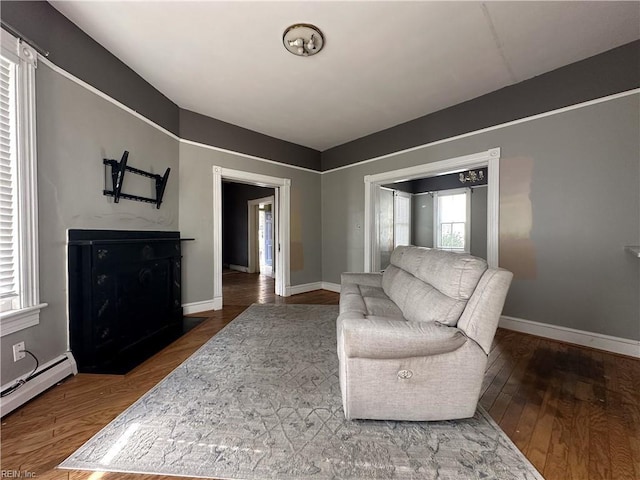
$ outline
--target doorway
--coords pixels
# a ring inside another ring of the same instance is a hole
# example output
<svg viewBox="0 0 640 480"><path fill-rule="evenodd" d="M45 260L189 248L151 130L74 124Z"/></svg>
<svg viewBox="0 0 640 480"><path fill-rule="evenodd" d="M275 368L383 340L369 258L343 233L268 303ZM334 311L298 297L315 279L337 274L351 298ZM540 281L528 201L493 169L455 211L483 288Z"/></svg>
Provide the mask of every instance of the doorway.
<svg viewBox="0 0 640 480"><path fill-rule="evenodd" d="M223 263L222 246L223 242L222 229L222 180L274 188L273 210L275 214L273 229L274 235L274 252L273 259L275 263L275 294L281 296L290 296L290 191L291 179L275 177L243 171L213 166L213 213L213 286L214 310L222 309L223 303L223 294L222 283Z"/></svg>
<svg viewBox="0 0 640 480"><path fill-rule="evenodd" d="M381 235L381 208L385 205L383 185L403 182L420 178L460 172L467 170L488 167L487 173L488 177L486 192L486 257L488 264L492 267L498 267L499 221L499 170L500 148L495 148L483 152L383 173L369 176L365 176L365 260L365 272L380 271L382 267Z"/></svg>
<svg viewBox="0 0 640 480"><path fill-rule="evenodd" d="M465 253L485 259L487 258L487 199L488 167L453 173L436 175L383 185L380 189L378 218L380 261L380 268L385 269L389 262L393 249L400 245L411 245Z"/></svg>
<svg viewBox="0 0 640 480"><path fill-rule="evenodd" d="M274 208L275 200L274 196L260 198L247 201L248 235L248 273L258 273L275 278L276 265L275 264L275 235L276 213Z"/></svg>

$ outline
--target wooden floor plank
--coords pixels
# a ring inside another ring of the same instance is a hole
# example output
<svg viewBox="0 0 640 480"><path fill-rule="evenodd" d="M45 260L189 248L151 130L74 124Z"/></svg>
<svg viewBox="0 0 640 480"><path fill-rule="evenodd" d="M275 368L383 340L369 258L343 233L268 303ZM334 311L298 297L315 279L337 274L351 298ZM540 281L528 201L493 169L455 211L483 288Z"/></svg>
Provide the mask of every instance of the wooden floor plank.
<svg viewBox="0 0 640 480"><path fill-rule="evenodd" d="M612 478L611 473L611 459L609 455L609 436L606 403L594 402L590 402L589 405L589 464L588 468L589 474L588 478L592 480L609 480Z"/></svg>
<svg viewBox="0 0 640 480"><path fill-rule="evenodd" d="M573 420L576 406L575 399L575 388L577 381L577 375L570 370L573 365L567 365L567 370L561 376L561 384L556 404L556 413L553 422L551 436L543 473L546 478L566 478L568 467L568 456L572 433Z"/></svg>
<svg viewBox="0 0 640 480"><path fill-rule="evenodd" d="M634 433L633 418L625 407L625 401L626 395L617 392L607 391L607 412L609 440L609 456L611 460L611 477L616 480L634 480L639 478L635 473L632 450L631 449L631 437L637 434L637 428Z"/></svg>
<svg viewBox="0 0 640 480"><path fill-rule="evenodd" d="M544 472L548 456L553 431L553 427L557 413L558 394L560 387L555 377L549 384L544 396L536 421L527 450L527 457L540 472Z"/></svg>
<svg viewBox="0 0 640 480"><path fill-rule="evenodd" d="M638 391L640 380L640 361L629 358L560 343L499 328L491 349L480 401L513 441L544 474L547 480L575 480L640 478L640 409ZM177 480L181 477L55 470L58 464L186 359L252 303L289 303L338 304L338 294L322 290L285 298L274 295L274 279L254 274L231 273L223 275L224 309L193 314L207 319L183 337L126 375L76 375L51 389L3 419L0 431L2 443L1 457L2 469L34 472L39 479L62 480Z"/></svg>
<svg viewBox="0 0 640 480"><path fill-rule="evenodd" d="M623 408L626 417L629 418L629 439L632 458L632 463L634 470L636 479L640 478L640 404L630 404L624 403L622 408Z"/></svg>
<svg viewBox="0 0 640 480"><path fill-rule="evenodd" d="M567 456L566 476L567 480L584 480L589 478L589 472L590 452L589 448L590 444L589 439L589 403L582 401L578 401L575 406L575 414L573 418L570 432L571 434Z"/></svg>

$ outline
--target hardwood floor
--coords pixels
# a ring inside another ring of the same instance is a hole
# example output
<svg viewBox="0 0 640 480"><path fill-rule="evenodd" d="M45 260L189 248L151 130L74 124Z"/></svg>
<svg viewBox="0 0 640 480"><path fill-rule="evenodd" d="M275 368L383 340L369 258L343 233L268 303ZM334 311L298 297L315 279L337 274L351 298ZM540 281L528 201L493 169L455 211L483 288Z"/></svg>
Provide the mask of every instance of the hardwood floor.
<svg viewBox="0 0 640 480"><path fill-rule="evenodd" d="M619 480L640 478L640 361L599 351L578 347L505 330L499 330L490 355L480 402L518 447L548 480L571 480L604 479ZM285 298L273 295L273 280L257 275L230 273L223 278L224 309L195 315L209 318L168 347L126 375L96 375L80 374L49 390L2 420L1 437L1 467L3 471L33 472L40 479L133 479L138 480L179 478L128 474L74 472L54 470L58 464L170 372L252 303L283 303L338 304L338 294L322 290Z"/></svg>

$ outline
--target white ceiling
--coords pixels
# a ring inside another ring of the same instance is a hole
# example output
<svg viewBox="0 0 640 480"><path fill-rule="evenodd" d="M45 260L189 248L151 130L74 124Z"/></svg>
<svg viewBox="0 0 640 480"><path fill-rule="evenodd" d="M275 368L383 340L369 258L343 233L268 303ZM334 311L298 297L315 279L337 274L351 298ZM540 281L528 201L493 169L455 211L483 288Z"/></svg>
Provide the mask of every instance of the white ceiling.
<svg viewBox="0 0 640 480"><path fill-rule="evenodd" d="M640 38L640 4L636 2L314 2L231 2L147 1L143 2L51 1L53 6L181 107L281 139L323 150L496 90ZM282 32L293 23L313 23L323 31L326 42L324 50L311 58L296 57L283 49Z"/></svg>

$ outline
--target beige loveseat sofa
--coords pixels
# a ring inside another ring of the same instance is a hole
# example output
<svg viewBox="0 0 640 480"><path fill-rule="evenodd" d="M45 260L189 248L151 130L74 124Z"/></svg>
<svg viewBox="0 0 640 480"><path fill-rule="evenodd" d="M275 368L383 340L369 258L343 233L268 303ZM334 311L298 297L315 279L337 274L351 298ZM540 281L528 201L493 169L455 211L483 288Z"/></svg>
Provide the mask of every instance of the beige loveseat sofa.
<svg viewBox="0 0 640 480"><path fill-rule="evenodd" d="M392 253L390 266L382 273L343 273L341 281L340 314L337 320L339 373L345 417L351 419L434 420L465 418L474 416L487 363L487 358L513 274L505 270L488 268L485 260L468 255L419 247L398 247Z"/></svg>

